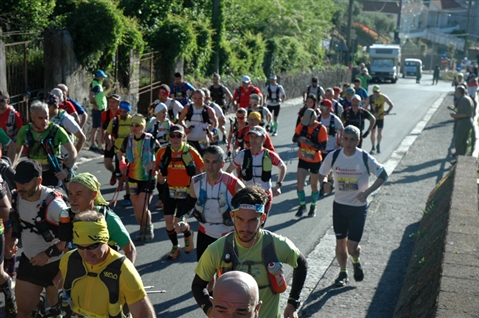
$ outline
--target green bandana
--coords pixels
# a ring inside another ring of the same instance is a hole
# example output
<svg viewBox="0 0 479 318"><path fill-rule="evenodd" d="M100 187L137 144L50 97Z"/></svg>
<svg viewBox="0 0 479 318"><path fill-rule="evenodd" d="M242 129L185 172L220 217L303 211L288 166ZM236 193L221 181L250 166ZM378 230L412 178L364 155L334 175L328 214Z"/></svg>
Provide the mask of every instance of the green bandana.
<svg viewBox="0 0 479 318"><path fill-rule="evenodd" d="M100 184L95 176L90 173L81 173L72 178L70 182L78 183L83 185L89 189L93 191L97 191L97 194L94 200L94 204L98 206L99 205L108 206L109 204L102 196L100 189L101 184Z"/></svg>

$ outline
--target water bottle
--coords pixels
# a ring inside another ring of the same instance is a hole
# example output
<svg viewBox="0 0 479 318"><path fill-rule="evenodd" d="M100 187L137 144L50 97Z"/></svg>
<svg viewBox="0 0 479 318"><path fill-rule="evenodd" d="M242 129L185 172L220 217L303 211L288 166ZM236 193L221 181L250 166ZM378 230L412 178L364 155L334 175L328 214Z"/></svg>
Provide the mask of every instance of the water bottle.
<svg viewBox="0 0 479 318"><path fill-rule="evenodd" d="M62 223L70 223L71 220L68 211L64 210L60 213L59 222Z"/></svg>
<svg viewBox="0 0 479 318"><path fill-rule="evenodd" d="M218 277L227 272L233 270L233 266L230 254L225 254L223 261L220 268L218 272Z"/></svg>
<svg viewBox="0 0 479 318"><path fill-rule="evenodd" d="M280 294L278 293L282 293L286 290L287 286L287 283L284 276L282 269L282 266L280 262L270 262L268 265L268 274L270 278L271 286L274 292Z"/></svg>
<svg viewBox="0 0 479 318"><path fill-rule="evenodd" d="M59 221L58 234L58 238L62 241L63 241L67 242L72 240L73 238L73 223L71 222L71 218L69 213L67 210L63 210L60 214Z"/></svg>
<svg viewBox="0 0 479 318"><path fill-rule="evenodd" d="M42 236L46 242L51 242L54 238L53 232L50 230L48 225L46 222L46 220L42 220L41 217L38 216L35 220L35 225L38 231Z"/></svg>

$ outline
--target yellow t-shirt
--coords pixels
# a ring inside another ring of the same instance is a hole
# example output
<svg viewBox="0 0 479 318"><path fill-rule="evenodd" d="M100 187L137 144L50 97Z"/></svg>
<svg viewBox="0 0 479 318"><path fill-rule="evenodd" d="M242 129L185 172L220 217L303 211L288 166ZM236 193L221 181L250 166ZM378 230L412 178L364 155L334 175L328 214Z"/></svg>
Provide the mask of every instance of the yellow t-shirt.
<svg viewBox="0 0 479 318"><path fill-rule="evenodd" d="M376 119L382 120L384 119L384 115L385 109L384 111L385 102L385 98L383 94L379 92L379 97L377 98L373 95L370 96L370 103L373 114L374 115Z"/></svg>
<svg viewBox="0 0 479 318"><path fill-rule="evenodd" d="M132 116L128 115L126 119L122 120L120 117L118 129L118 136L111 136L116 139L115 140L114 144L115 148L115 153L118 153L120 151L123 141L131 132L131 122ZM109 121L109 123L107 129L107 133L112 134L113 128L113 122L115 121L115 117Z"/></svg>
<svg viewBox="0 0 479 318"><path fill-rule="evenodd" d="M256 280L260 288L259 293L259 299L263 301L259 315L260 318L278 318L282 317L279 304L280 298L280 294L273 294L269 285L267 270L263 264L262 256L263 238L264 234L261 231L260 239L250 248L244 248L236 241L235 245L238 247L237 265L236 270L248 273ZM208 246L198 263L195 269L195 273L204 281L210 281L221 266L226 235ZM281 263L288 264L294 268L298 266L297 262L300 252L298 249L288 238L272 233L275 249L278 259ZM247 266L251 262L256 264ZM236 255L231 256L236 258ZM244 261L241 266L241 261Z"/></svg>
<svg viewBox="0 0 479 318"><path fill-rule="evenodd" d="M109 298L108 289L98 276L94 277L87 275L73 283L70 295L72 302L72 310L76 313L93 318L109 318L108 310ZM128 304L132 304L144 298L146 293L140 276L133 264L126 258L121 266L121 273L119 277L119 297L121 305ZM90 273L101 273L106 267L106 266L123 255L115 251L110 248L107 258L101 263L96 265L92 265L84 263L87 267ZM77 250L73 250L64 255L60 261L60 270L64 280L66 277L69 257Z"/></svg>

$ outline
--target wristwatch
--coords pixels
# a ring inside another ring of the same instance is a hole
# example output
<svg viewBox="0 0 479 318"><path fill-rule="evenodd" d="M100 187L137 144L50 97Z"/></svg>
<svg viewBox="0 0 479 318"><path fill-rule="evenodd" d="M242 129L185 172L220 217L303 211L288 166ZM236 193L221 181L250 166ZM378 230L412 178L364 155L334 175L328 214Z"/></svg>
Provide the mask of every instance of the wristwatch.
<svg viewBox="0 0 479 318"><path fill-rule="evenodd" d="M282 186L282 182L278 182L276 183L280 188Z"/></svg>
<svg viewBox="0 0 479 318"><path fill-rule="evenodd" d="M293 304L291 305L295 306L295 309L298 309L301 303L299 300L294 300L296 299L289 298L287 302L289 304Z"/></svg>

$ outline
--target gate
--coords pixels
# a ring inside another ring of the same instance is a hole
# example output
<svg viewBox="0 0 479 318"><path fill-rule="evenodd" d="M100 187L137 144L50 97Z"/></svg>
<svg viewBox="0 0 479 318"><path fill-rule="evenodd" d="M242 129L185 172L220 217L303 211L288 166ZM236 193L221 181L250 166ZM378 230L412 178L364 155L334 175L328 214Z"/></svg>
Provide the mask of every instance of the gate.
<svg viewBox="0 0 479 318"><path fill-rule="evenodd" d="M10 103L22 116L24 123L29 123L29 108L30 102L36 99L43 100L45 96L44 85L44 62L43 39L9 43L5 43L6 63L6 70L7 90L10 96Z"/></svg>
<svg viewBox="0 0 479 318"><path fill-rule="evenodd" d="M144 53L141 59L139 59L140 64L139 77L139 91L138 112L148 116L148 108L158 97L157 90L161 84L161 81L157 78L156 73L154 69L155 59L155 52L151 52L147 53Z"/></svg>

